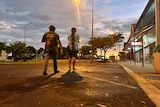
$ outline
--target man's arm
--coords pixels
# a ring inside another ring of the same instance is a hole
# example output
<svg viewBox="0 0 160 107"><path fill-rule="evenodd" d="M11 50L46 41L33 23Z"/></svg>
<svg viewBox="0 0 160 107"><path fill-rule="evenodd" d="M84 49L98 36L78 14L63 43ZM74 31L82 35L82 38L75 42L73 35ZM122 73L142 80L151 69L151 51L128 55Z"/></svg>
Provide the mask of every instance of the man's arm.
<svg viewBox="0 0 160 107"><path fill-rule="evenodd" d="M60 48L60 53L62 56L63 52L63 48L61 42L59 38L59 34L58 36L58 44Z"/></svg>
<svg viewBox="0 0 160 107"><path fill-rule="evenodd" d="M45 33L42 38L41 42L46 42L46 33Z"/></svg>
<svg viewBox="0 0 160 107"><path fill-rule="evenodd" d="M60 39L58 43L60 48L62 48L62 45Z"/></svg>
<svg viewBox="0 0 160 107"><path fill-rule="evenodd" d="M60 48L62 48L62 45L58 34L57 37L57 42Z"/></svg>

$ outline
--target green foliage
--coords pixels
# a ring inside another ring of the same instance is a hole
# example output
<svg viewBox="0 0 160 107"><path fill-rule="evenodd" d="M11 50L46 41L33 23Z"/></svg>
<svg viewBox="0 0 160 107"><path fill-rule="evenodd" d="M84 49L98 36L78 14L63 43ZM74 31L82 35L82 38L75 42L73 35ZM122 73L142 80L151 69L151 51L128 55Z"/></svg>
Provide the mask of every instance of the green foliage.
<svg viewBox="0 0 160 107"><path fill-rule="evenodd" d="M98 48L104 51L104 57L105 59L105 54L109 48L114 47L117 42L122 42L124 38L121 33L117 32L119 33L117 33L103 37L94 37L93 40L91 38L88 42L88 44L91 45L93 44L94 48Z"/></svg>
<svg viewBox="0 0 160 107"><path fill-rule="evenodd" d="M149 49L149 57L152 57L154 51L155 45L156 44L150 44Z"/></svg>
<svg viewBox="0 0 160 107"><path fill-rule="evenodd" d="M158 46L154 47L153 52L158 52L159 54L160 50L160 45L156 45Z"/></svg>
<svg viewBox="0 0 160 107"><path fill-rule="evenodd" d="M29 53L36 53L36 49L32 46L28 46L25 48L27 48Z"/></svg>
<svg viewBox="0 0 160 107"><path fill-rule="evenodd" d="M88 42L89 45L92 45L92 43L95 48L100 48L105 49L105 50L110 48L114 46L116 46L114 45L118 42L122 42L124 38L121 33L117 33L103 37L94 37L92 42L92 39L91 38Z"/></svg>
<svg viewBox="0 0 160 107"><path fill-rule="evenodd" d="M6 48L6 47L5 43L0 43L0 51L3 50L7 49Z"/></svg>
<svg viewBox="0 0 160 107"><path fill-rule="evenodd" d="M41 48L38 49L37 52L39 54L45 50L41 47Z"/></svg>
<svg viewBox="0 0 160 107"><path fill-rule="evenodd" d="M6 46L6 53L11 53L12 51L11 47L10 46Z"/></svg>
<svg viewBox="0 0 160 107"><path fill-rule="evenodd" d="M160 45L155 46L154 42L153 44L150 44L149 49L149 57L152 58L153 57L153 53L158 52L160 52Z"/></svg>
<svg viewBox="0 0 160 107"><path fill-rule="evenodd" d="M82 55L90 55L91 54L90 51L91 50L91 46L82 46L80 50Z"/></svg>
<svg viewBox="0 0 160 107"><path fill-rule="evenodd" d="M25 62L26 58L25 60L27 54L25 53L28 53L29 50L26 48L26 44L21 42L22 41L17 41L11 44L10 45L12 54L14 58L14 61L17 61L23 59Z"/></svg>
<svg viewBox="0 0 160 107"><path fill-rule="evenodd" d="M35 48L31 46L27 46L26 49L27 47L27 53L26 51L27 57L27 59L32 59L36 57L36 49Z"/></svg>

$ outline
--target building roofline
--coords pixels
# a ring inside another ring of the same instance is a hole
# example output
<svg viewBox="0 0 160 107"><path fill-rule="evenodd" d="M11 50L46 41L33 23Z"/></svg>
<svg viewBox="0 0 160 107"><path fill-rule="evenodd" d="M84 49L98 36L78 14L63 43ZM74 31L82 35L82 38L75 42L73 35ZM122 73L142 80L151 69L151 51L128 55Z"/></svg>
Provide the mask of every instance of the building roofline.
<svg viewBox="0 0 160 107"><path fill-rule="evenodd" d="M138 27L141 22L141 18L142 20L143 18L144 17L151 6L153 4L154 0L149 0L145 8L138 21L137 22L136 27L135 25L135 29Z"/></svg>

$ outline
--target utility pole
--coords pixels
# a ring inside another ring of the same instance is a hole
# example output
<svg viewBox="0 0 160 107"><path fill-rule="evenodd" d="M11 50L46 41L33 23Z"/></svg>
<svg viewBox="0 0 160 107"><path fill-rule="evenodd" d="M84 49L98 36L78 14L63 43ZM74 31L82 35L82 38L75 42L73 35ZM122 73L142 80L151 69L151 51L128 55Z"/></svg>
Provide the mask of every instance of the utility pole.
<svg viewBox="0 0 160 107"><path fill-rule="evenodd" d="M28 23L30 24L25 24L25 28L24 31L25 29L24 36L24 43L26 43L26 36L27 26L31 27L32 23Z"/></svg>

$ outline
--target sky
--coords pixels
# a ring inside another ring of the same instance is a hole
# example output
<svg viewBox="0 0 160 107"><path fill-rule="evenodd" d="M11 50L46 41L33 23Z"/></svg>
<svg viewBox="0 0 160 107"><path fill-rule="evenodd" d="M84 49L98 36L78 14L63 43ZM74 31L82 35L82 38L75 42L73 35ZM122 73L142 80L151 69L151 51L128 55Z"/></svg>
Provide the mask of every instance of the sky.
<svg viewBox="0 0 160 107"><path fill-rule="evenodd" d="M130 30L131 24L135 24L138 20L149 0L93 0L93 18L92 15L92 0L80 0L77 4L72 0L0 0L0 42L6 42L7 45L16 41L22 41L22 42L26 41L27 46L32 46L39 50L40 47L44 48L44 43L41 43L42 35L49 30L48 27L53 24L56 28L56 32L59 34L63 47L67 47L67 37L72 27L77 27L77 33L80 37L81 42L80 43L81 46L86 45L87 41L92 37L92 17L93 19L93 36L98 37L107 36L111 30L122 33L125 38L124 43L128 40L130 34Z"/></svg>

